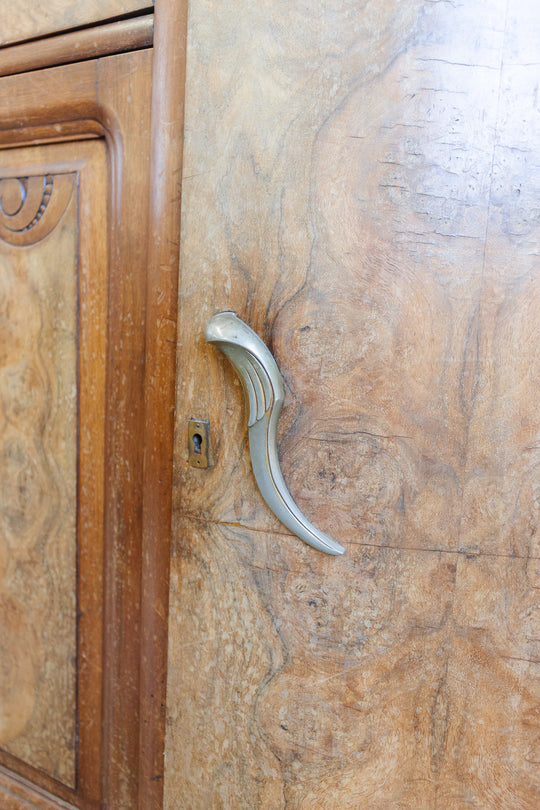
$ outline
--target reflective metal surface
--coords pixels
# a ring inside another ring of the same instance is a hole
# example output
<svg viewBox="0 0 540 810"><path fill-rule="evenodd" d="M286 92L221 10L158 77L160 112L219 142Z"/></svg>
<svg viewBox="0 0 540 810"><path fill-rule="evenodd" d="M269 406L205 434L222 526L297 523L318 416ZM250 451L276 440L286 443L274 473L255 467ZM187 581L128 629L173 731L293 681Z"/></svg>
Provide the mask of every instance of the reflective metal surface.
<svg viewBox="0 0 540 810"><path fill-rule="evenodd" d="M276 362L271 353L257 334L232 312L224 311L212 317L208 323L205 332L207 342L214 344L226 354L237 372L243 385L249 410L248 419L250 452L253 471L261 494L268 506L283 524L306 543L319 550L332 555L342 555L345 549L337 542L313 526L299 509L288 490L280 468L277 447L277 426L284 397L282 379Z"/></svg>

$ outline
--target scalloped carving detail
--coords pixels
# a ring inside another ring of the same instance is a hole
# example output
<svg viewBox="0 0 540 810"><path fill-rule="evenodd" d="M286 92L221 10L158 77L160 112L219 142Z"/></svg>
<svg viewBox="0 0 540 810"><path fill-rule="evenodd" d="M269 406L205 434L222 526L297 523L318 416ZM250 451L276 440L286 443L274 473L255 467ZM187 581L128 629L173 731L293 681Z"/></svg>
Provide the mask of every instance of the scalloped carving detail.
<svg viewBox="0 0 540 810"><path fill-rule="evenodd" d="M62 218L73 192L75 173L47 174L35 176L0 178L0 239L11 245L25 247L35 244L52 232Z"/></svg>

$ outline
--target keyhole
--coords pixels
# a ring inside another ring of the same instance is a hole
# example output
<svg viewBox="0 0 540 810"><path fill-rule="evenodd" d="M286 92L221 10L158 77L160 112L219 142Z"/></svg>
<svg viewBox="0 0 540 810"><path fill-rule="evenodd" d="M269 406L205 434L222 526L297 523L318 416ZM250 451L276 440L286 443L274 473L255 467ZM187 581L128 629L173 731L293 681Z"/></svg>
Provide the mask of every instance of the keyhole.
<svg viewBox="0 0 540 810"><path fill-rule="evenodd" d="M189 419L188 436L188 463L193 467L201 469L205 469L209 466L208 462L209 440L209 424L208 420L201 420Z"/></svg>
<svg viewBox="0 0 540 810"><path fill-rule="evenodd" d="M192 435L193 449L194 454L201 455L202 437L200 434L196 433Z"/></svg>

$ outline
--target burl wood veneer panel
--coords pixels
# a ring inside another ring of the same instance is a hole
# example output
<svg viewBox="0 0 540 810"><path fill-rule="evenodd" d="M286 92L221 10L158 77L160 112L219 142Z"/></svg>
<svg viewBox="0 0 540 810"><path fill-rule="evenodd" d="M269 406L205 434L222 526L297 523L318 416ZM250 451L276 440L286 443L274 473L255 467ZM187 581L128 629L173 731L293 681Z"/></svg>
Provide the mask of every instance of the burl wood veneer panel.
<svg viewBox="0 0 540 810"><path fill-rule="evenodd" d="M76 552L75 534L76 502L76 198L71 193L74 177L69 177L71 199L61 228L55 228L55 234L29 251L8 251L0 241L3 321L1 384L2 395L1 468L0 492L4 581L2 589L2 656L4 676L0 690L3 700L1 745L12 753L72 784L75 766ZM43 190L47 178L37 177ZM0 180L0 193L8 182Z"/></svg>
<svg viewBox="0 0 540 810"><path fill-rule="evenodd" d="M540 805L539 547L538 543L540 316L538 181L540 162L537 50L540 10L535 4L477 0L462 5L411 0L292 4L275 0L263 7L238 1L234 12L194 1L190 25L180 308L175 507L172 571L166 808L355 808L417 810L532 810ZM264 338L276 356L288 389L279 450L285 477L306 516L348 548L343 558L325 558L288 534L267 511L250 470L242 390L225 358L202 339L205 322L220 309L233 309ZM213 466L205 472L187 466L187 419L210 418Z"/></svg>
<svg viewBox="0 0 540 810"><path fill-rule="evenodd" d="M75 0L49 0L46 4L37 0L0 0L0 19L2 23L2 31L0 35L0 46L16 42L40 37L90 24L96 24L119 16L137 12L144 9L150 9L154 6L152 0L86 0L82 3Z"/></svg>
<svg viewBox="0 0 540 810"><path fill-rule="evenodd" d="M102 247L90 248L89 241L104 225L104 205L88 187L96 182L106 199L106 156L102 142L87 144L9 150L0 155L0 624L0 749L69 787L76 786L81 652L93 656L94 673L100 673L101 631L90 645L77 616L88 609L85 588L79 585L78 572L86 579L94 565L101 560L100 539L89 525L101 519L103 475L99 468L103 429L87 414L90 403L103 409L104 375L102 370L105 320L104 281L106 269L106 235ZM91 538L95 546L88 556L84 546ZM95 323L87 324L88 311L93 311ZM98 461L88 460L89 444ZM100 578L92 584L99 596ZM86 221L80 225L80 208ZM83 294L82 321L79 302ZM90 216L88 202L95 203ZM91 620L100 620L95 610Z"/></svg>

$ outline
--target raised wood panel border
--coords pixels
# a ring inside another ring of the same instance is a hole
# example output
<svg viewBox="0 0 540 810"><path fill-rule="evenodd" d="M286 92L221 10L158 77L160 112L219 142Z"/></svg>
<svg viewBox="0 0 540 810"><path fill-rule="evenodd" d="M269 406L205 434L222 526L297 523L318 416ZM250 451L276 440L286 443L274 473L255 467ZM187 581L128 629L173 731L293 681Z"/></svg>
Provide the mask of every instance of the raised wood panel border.
<svg viewBox="0 0 540 810"><path fill-rule="evenodd" d="M101 56L109 55L151 47L153 39L153 14L143 16L86 29L53 36L37 41L15 45L0 50L0 77L75 62L83 61Z"/></svg>
<svg viewBox="0 0 540 810"><path fill-rule="evenodd" d="M48 810L73 810L74 805L67 803L47 792L40 790L20 776L15 776L11 772L0 766L0 796L2 800L2 810Z"/></svg>
<svg viewBox="0 0 540 810"><path fill-rule="evenodd" d="M102 125L96 120L90 119L76 119L68 121L59 121L55 123L15 126L10 129L0 129L0 149L16 146L34 145L48 143L60 142L103 137L105 133Z"/></svg>

